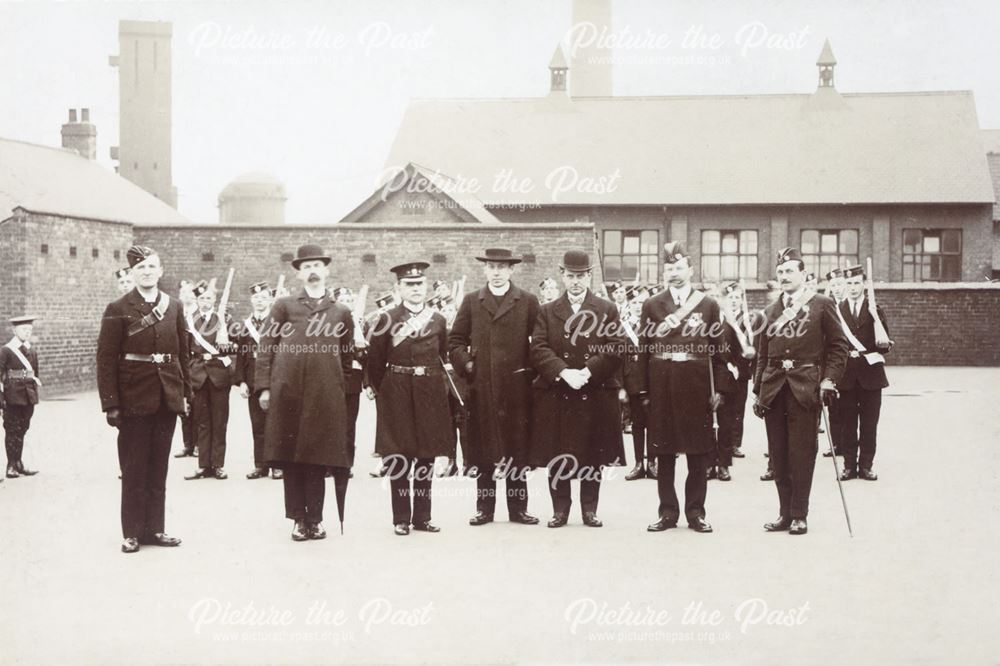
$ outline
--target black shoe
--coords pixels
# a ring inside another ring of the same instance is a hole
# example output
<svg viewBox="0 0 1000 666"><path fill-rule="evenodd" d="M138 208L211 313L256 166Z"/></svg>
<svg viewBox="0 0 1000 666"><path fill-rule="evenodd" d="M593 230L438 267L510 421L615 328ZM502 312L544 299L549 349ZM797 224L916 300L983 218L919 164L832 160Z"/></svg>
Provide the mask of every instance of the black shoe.
<svg viewBox="0 0 1000 666"><path fill-rule="evenodd" d="M213 474L214 478L219 480L223 480L229 477L222 467L214 469Z"/></svg>
<svg viewBox="0 0 1000 666"><path fill-rule="evenodd" d="M317 522L308 525L310 539L319 540L325 539L327 537L327 533L321 522Z"/></svg>
<svg viewBox="0 0 1000 666"><path fill-rule="evenodd" d="M858 477L864 480L870 481L874 481L878 479L878 475L870 469L863 469L859 472Z"/></svg>
<svg viewBox="0 0 1000 666"><path fill-rule="evenodd" d="M678 520L661 517L659 520L647 526L647 531L652 532L657 532L664 531L668 529L676 528Z"/></svg>
<svg viewBox="0 0 1000 666"><path fill-rule="evenodd" d="M731 481L732 479L730 472L728 467L720 466L718 469L717 476L718 480L723 481Z"/></svg>
<svg viewBox="0 0 1000 666"><path fill-rule="evenodd" d="M713 530L712 526L703 519L699 517L688 521L688 528L700 533L711 533Z"/></svg>
<svg viewBox="0 0 1000 666"><path fill-rule="evenodd" d="M408 523L398 523L394 525L394 531L395 535L402 536L410 534L410 528Z"/></svg>
<svg viewBox="0 0 1000 666"><path fill-rule="evenodd" d="M644 466L640 461L634 467L625 477L625 481L630 481L640 479L646 477L646 470Z"/></svg>
<svg viewBox="0 0 1000 666"><path fill-rule="evenodd" d="M256 468L251 472L246 475L246 478L250 480L265 478L268 476L268 470L261 468Z"/></svg>
<svg viewBox="0 0 1000 666"><path fill-rule="evenodd" d="M195 480L200 479L207 478L213 475L211 468L199 468L194 474L184 477L185 480Z"/></svg>
<svg viewBox="0 0 1000 666"><path fill-rule="evenodd" d="M140 547L139 541L134 538L127 538L122 542L121 549L122 553L133 553L139 551Z"/></svg>
<svg viewBox="0 0 1000 666"><path fill-rule="evenodd" d="M564 513L557 513L548 521L547 526L550 528L557 528L562 527L566 525L568 521L568 514Z"/></svg>
<svg viewBox="0 0 1000 666"><path fill-rule="evenodd" d="M309 529L304 522L296 521L291 534L291 539L294 541L303 541L308 540L310 534Z"/></svg>
<svg viewBox="0 0 1000 666"><path fill-rule="evenodd" d="M602 527L603 525L602 521L598 519L595 512L584 512L582 517L584 525L591 527Z"/></svg>
<svg viewBox="0 0 1000 666"><path fill-rule="evenodd" d="M771 532L788 531L792 522L790 518L780 517L776 520L765 524L764 527L765 531Z"/></svg>
<svg viewBox="0 0 1000 666"><path fill-rule="evenodd" d="M745 458L746 454L743 452L741 448L738 447L733 450L732 455L735 458Z"/></svg>
<svg viewBox="0 0 1000 666"><path fill-rule="evenodd" d="M539 519L525 511L519 511L509 516L509 522L516 523L527 525L535 525L539 523Z"/></svg>
<svg viewBox="0 0 1000 666"><path fill-rule="evenodd" d="M775 477L773 470L768 469L764 474L760 476L760 481L774 481Z"/></svg>
<svg viewBox="0 0 1000 666"><path fill-rule="evenodd" d="M851 469L845 469L842 473L840 477L840 481L846 481L858 478L858 474L855 470Z"/></svg>
<svg viewBox="0 0 1000 666"><path fill-rule="evenodd" d="M412 528L416 531L421 531L425 532L434 533L440 532L440 528L434 525L429 521L424 521L426 522L414 523Z"/></svg>
<svg viewBox="0 0 1000 666"><path fill-rule="evenodd" d="M711 480L717 478L717 468L713 466L707 469L706 476L707 480Z"/></svg>
<svg viewBox="0 0 1000 666"><path fill-rule="evenodd" d="M21 476L30 476L37 475L38 471L26 469L21 461L16 462L16 468L18 472Z"/></svg>
<svg viewBox="0 0 1000 666"><path fill-rule="evenodd" d="M192 457L194 454L193 449L184 449L174 455L175 458Z"/></svg>
<svg viewBox="0 0 1000 666"><path fill-rule="evenodd" d="M6 469L6 478L17 478L21 475L17 471L15 465L8 465Z"/></svg>
<svg viewBox="0 0 1000 666"><path fill-rule="evenodd" d="M271 474L271 478L275 480L279 480L283 479L283 470L279 469L273 469L272 467Z"/></svg>
<svg viewBox="0 0 1000 666"><path fill-rule="evenodd" d="M493 522L494 516L486 513L482 511L478 511L469 521L470 526L478 526Z"/></svg>
<svg viewBox="0 0 1000 666"><path fill-rule="evenodd" d="M140 540L141 545L145 545L165 547L178 547L182 542L180 538L172 537L162 533L156 533Z"/></svg>
<svg viewBox="0 0 1000 666"><path fill-rule="evenodd" d="M790 526L789 533L793 535L803 535L807 533L807 523L805 518L800 519L793 519Z"/></svg>
<svg viewBox="0 0 1000 666"><path fill-rule="evenodd" d="M654 461L648 465L646 472L646 478L653 479L653 480L657 479L658 472L656 462Z"/></svg>

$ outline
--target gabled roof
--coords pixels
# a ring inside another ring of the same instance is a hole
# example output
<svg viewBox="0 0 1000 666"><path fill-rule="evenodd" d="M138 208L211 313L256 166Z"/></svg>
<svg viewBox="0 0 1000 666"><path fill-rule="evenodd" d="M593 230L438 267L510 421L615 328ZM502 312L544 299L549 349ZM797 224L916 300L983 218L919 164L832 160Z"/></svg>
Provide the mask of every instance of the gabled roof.
<svg viewBox="0 0 1000 666"><path fill-rule="evenodd" d="M488 204L669 205L867 203L986 203L994 200L973 98L970 92L843 94L825 88L815 94L697 97L579 98L557 101L550 98L414 100L408 107L386 162L389 168L414 162L428 165L461 180L475 178L485 186L476 196ZM530 179L533 189L525 194L508 187L494 193L491 186L502 170L516 180ZM559 173L574 186L566 192L552 186Z"/></svg>
<svg viewBox="0 0 1000 666"><path fill-rule="evenodd" d="M448 199L458 206L449 206L448 210L453 212L467 222L476 222L486 224L503 224L485 206L483 202L474 195L467 192L468 185L457 181L450 176L435 170L412 163L408 163L399 170L392 170L390 176L364 201L342 219L340 223L352 223L361 221L374 208L385 203L392 194L398 192L416 179L421 181L420 191L427 191L431 196ZM386 189L386 183L393 183L390 188ZM433 187L426 188L428 184Z"/></svg>
<svg viewBox="0 0 1000 666"><path fill-rule="evenodd" d="M0 138L0 221L8 218L14 208L19 207L32 212L106 221L128 222L136 224L191 224L189 220L173 208L139 187L93 161L86 159L74 151Z"/></svg>

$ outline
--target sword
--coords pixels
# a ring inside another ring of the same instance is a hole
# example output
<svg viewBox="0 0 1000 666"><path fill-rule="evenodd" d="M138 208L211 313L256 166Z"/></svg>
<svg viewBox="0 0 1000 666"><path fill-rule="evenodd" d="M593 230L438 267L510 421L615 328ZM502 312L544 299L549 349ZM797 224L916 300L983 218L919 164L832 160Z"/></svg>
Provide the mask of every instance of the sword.
<svg viewBox="0 0 1000 666"><path fill-rule="evenodd" d="M710 389L710 397L714 398L715 392L714 369L711 354L708 359L709 367ZM712 424L713 432L716 444L718 444L718 432L719 426L717 412L717 410L713 405L712 410Z"/></svg>
<svg viewBox="0 0 1000 666"><path fill-rule="evenodd" d="M461 407L466 407L457 388L453 380L443 359L438 357L449 385L450 390Z"/></svg>
<svg viewBox="0 0 1000 666"><path fill-rule="evenodd" d="M835 471L835 476L843 505L846 521L850 536L853 537L853 532L842 484L840 477L840 471L838 467L836 455L832 455L831 459L833 463ZM834 450L830 424L826 403L821 403L821 409L824 422L824 428L832 451Z"/></svg>

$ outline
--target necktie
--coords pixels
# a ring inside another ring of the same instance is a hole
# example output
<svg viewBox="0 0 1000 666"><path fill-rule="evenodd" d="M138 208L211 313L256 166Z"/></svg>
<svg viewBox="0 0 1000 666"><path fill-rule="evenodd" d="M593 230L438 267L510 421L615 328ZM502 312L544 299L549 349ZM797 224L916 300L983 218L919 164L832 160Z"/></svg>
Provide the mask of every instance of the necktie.
<svg viewBox="0 0 1000 666"><path fill-rule="evenodd" d="M792 300L790 296L786 295L783 298L784 304L784 308L787 309L791 307Z"/></svg>
<svg viewBox="0 0 1000 666"><path fill-rule="evenodd" d="M860 309L859 304L857 301L853 301L852 304L852 313L854 318L857 319L859 315L859 311Z"/></svg>

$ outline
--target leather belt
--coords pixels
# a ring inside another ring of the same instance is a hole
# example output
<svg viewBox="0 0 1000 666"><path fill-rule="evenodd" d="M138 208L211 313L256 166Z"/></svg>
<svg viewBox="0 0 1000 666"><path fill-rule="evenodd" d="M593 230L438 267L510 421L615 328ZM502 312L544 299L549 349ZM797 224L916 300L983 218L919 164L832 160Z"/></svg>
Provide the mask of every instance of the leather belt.
<svg viewBox="0 0 1000 666"><path fill-rule="evenodd" d="M34 372L24 369L19 370L9 370L7 373L7 379L30 379L34 377Z"/></svg>
<svg viewBox="0 0 1000 666"><path fill-rule="evenodd" d="M134 353L124 353L124 360L131 361L147 362L159 365L172 363L173 355L169 353L139 354Z"/></svg>
<svg viewBox="0 0 1000 666"><path fill-rule="evenodd" d="M674 352L670 353L664 352L657 352L653 354L654 358L661 360L677 362L683 362L697 360L702 357L686 352Z"/></svg>
<svg viewBox="0 0 1000 666"><path fill-rule="evenodd" d="M803 361L792 359L769 359L768 363L768 367L779 367L787 371L791 369L798 368L815 367L817 364L811 361Z"/></svg>
<svg viewBox="0 0 1000 666"><path fill-rule="evenodd" d="M416 376L432 376L441 372L440 369L429 366L410 366L390 365L390 370L395 373L400 374L404 374Z"/></svg>

